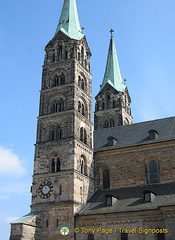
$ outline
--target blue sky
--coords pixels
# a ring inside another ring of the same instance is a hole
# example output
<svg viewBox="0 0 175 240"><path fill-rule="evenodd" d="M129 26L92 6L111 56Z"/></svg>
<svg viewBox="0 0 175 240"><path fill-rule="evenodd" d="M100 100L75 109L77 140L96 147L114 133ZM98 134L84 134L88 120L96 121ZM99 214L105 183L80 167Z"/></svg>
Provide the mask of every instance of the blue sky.
<svg viewBox="0 0 175 240"><path fill-rule="evenodd" d="M0 105L1 113L0 136L0 230L1 240L7 240L9 235L9 222L30 212L30 188L32 180L34 147L36 131L36 118L38 114L42 67L44 56L44 47L54 35L62 8L63 0L32 0L28 1L18 0L9 0L1 2L0 10ZM103 78L109 43L111 26L115 30L114 34L122 77L127 79L127 84L132 101L133 123L160 118L175 116L174 100L175 78L175 30L174 26L175 20L175 0L153 0L110 0L106 1L96 0L77 0L79 15L81 26L85 28L85 33L92 53L91 64L91 71L93 75L93 97L97 94Z"/></svg>

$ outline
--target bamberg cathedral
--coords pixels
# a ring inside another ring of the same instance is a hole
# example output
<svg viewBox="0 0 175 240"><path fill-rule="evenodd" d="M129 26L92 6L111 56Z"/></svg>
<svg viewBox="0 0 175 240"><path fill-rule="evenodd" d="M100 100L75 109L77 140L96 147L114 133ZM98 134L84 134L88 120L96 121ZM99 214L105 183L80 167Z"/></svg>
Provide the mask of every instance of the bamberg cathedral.
<svg viewBox="0 0 175 240"><path fill-rule="evenodd" d="M98 93L95 98L94 131L92 129L92 107L90 59L91 53L85 36L80 26L77 9L76 0L64 0L60 19L54 36L46 46L42 75L42 82L35 149L33 181L31 189L32 195L31 212L12 223L10 240L166 240L175 240L175 117L161 119L133 124L130 106L131 100L126 83L122 78L120 72L114 38L113 30L111 28L109 48L105 73Z"/></svg>

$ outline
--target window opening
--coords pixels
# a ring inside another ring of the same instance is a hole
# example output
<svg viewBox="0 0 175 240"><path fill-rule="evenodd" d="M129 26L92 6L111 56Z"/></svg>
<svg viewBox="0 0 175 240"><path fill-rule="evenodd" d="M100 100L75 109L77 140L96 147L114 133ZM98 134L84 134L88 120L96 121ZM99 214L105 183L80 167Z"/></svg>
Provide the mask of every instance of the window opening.
<svg viewBox="0 0 175 240"><path fill-rule="evenodd" d="M51 168L51 172L54 173L55 171L55 163L54 159L52 159Z"/></svg>
<svg viewBox="0 0 175 240"><path fill-rule="evenodd" d="M59 220L57 219L56 225L58 228L59 224Z"/></svg>
<svg viewBox="0 0 175 240"><path fill-rule="evenodd" d="M110 95L107 95L107 109L110 108Z"/></svg>
<svg viewBox="0 0 175 240"><path fill-rule="evenodd" d="M81 174L84 174L84 161L82 159L81 164Z"/></svg>
<svg viewBox="0 0 175 240"><path fill-rule="evenodd" d="M60 45L58 51L58 60L62 60L62 45Z"/></svg>
<svg viewBox="0 0 175 240"><path fill-rule="evenodd" d="M62 193L62 186L60 186L59 189L59 194L61 197Z"/></svg>
<svg viewBox="0 0 175 240"><path fill-rule="evenodd" d="M82 115L84 116L85 115L84 106L82 103Z"/></svg>
<svg viewBox="0 0 175 240"><path fill-rule="evenodd" d="M55 54L53 54L52 59L52 63L56 62L55 61Z"/></svg>
<svg viewBox="0 0 175 240"><path fill-rule="evenodd" d="M47 220L46 220L46 225L47 229L49 225L49 221Z"/></svg>
<svg viewBox="0 0 175 240"><path fill-rule="evenodd" d="M121 233L121 240L128 240L128 234L126 233Z"/></svg>
<svg viewBox="0 0 175 240"><path fill-rule="evenodd" d="M105 189L110 188L110 178L109 169L105 169L103 172L103 189Z"/></svg>
<svg viewBox="0 0 175 240"><path fill-rule="evenodd" d="M159 182L158 175L158 169L157 162L154 160L153 160L149 162L149 173L150 183L158 183Z"/></svg>
<svg viewBox="0 0 175 240"><path fill-rule="evenodd" d="M60 171L60 161L58 157L57 161L57 165L56 169L57 167L56 172L58 172Z"/></svg>
<svg viewBox="0 0 175 240"><path fill-rule="evenodd" d="M88 240L94 240L94 234L88 234Z"/></svg>
<svg viewBox="0 0 175 240"><path fill-rule="evenodd" d="M157 240L165 240L165 233L157 233Z"/></svg>

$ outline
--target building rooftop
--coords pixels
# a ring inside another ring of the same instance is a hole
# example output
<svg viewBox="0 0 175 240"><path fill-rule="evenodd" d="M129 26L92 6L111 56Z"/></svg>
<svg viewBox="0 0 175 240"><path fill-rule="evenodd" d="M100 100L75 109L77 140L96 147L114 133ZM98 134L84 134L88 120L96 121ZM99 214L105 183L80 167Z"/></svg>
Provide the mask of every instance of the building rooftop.
<svg viewBox="0 0 175 240"><path fill-rule="evenodd" d="M105 190L97 191L91 198L84 207L79 213L78 215L92 215L96 214L117 213L139 211L158 209L160 207L175 205L175 183L174 182L170 183L162 184L147 185L132 187L121 188L109 190ZM153 202L144 202L144 192L150 192L155 194ZM115 196L118 200L111 206L106 206L106 196L111 196L109 195Z"/></svg>
<svg viewBox="0 0 175 240"><path fill-rule="evenodd" d="M175 117L171 117L169 118L159 119L157 120L149 121L127 125L119 126L111 128L107 128L96 130L94 132L94 148L95 152L115 149L149 144L172 140L174 140L175 138ZM116 140L114 145L110 145L108 142L108 137L112 137ZM150 136L154 131L155 133L155 138Z"/></svg>
<svg viewBox="0 0 175 240"><path fill-rule="evenodd" d="M30 213L12 222L12 224L23 223L24 223L32 219L33 217L38 215L40 213L36 212L34 213Z"/></svg>

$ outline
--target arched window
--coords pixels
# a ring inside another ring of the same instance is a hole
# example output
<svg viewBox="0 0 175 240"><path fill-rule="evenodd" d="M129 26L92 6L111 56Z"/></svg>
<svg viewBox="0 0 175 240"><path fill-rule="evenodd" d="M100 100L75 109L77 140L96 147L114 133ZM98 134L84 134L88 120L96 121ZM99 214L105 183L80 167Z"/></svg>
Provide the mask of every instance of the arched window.
<svg viewBox="0 0 175 240"><path fill-rule="evenodd" d="M52 128L50 132L50 141L54 141L55 139L55 132L53 128Z"/></svg>
<svg viewBox="0 0 175 240"><path fill-rule="evenodd" d="M81 102L79 100L78 105L78 112L81 112Z"/></svg>
<svg viewBox="0 0 175 240"><path fill-rule="evenodd" d="M65 76L63 72L60 76L60 85L64 85L65 83Z"/></svg>
<svg viewBox="0 0 175 240"><path fill-rule="evenodd" d="M108 123L109 127L114 127L114 122L111 118L109 121L109 125Z"/></svg>
<svg viewBox="0 0 175 240"><path fill-rule="evenodd" d="M61 159L57 158L56 171L59 172L60 170L60 160Z"/></svg>
<svg viewBox="0 0 175 240"><path fill-rule="evenodd" d="M55 61L55 54L53 54L52 59L52 63L56 62Z"/></svg>
<svg viewBox="0 0 175 240"><path fill-rule="evenodd" d="M64 73L60 73L62 74L58 76L59 75L55 75L53 79L53 87L60 86L60 85L64 85L65 83L65 77Z"/></svg>
<svg viewBox="0 0 175 240"><path fill-rule="evenodd" d="M81 78L82 77L78 76L78 86L81 87Z"/></svg>
<svg viewBox="0 0 175 240"><path fill-rule="evenodd" d="M65 110L65 103L63 99L61 98L58 100L54 100L52 104L51 105L51 113L53 113L60 112Z"/></svg>
<svg viewBox="0 0 175 240"><path fill-rule="evenodd" d="M81 163L81 174L84 174L84 160L82 158Z"/></svg>
<svg viewBox="0 0 175 240"><path fill-rule="evenodd" d="M83 80L82 78L81 83L81 87L84 91L85 87L84 78Z"/></svg>
<svg viewBox="0 0 175 240"><path fill-rule="evenodd" d="M81 141L86 144L87 144L87 134L86 130L82 127L80 129L80 141Z"/></svg>
<svg viewBox="0 0 175 240"><path fill-rule="evenodd" d="M80 112L84 117L85 115L85 105L79 101L78 104L78 112Z"/></svg>
<svg viewBox="0 0 175 240"><path fill-rule="evenodd" d="M85 80L79 76L78 77L78 86L84 90L85 90Z"/></svg>
<svg viewBox="0 0 175 240"><path fill-rule="evenodd" d="M107 109L110 108L110 95L107 95L107 99L106 103Z"/></svg>
<svg viewBox="0 0 175 240"><path fill-rule="evenodd" d="M57 108L56 102L53 102L51 106L51 113L55 113L57 111L56 107Z"/></svg>
<svg viewBox="0 0 175 240"><path fill-rule="evenodd" d="M84 57L84 49L82 45L81 52L82 60Z"/></svg>
<svg viewBox="0 0 175 240"><path fill-rule="evenodd" d="M53 81L53 86L55 87L59 85L59 79L57 75L55 75Z"/></svg>
<svg viewBox="0 0 175 240"><path fill-rule="evenodd" d="M108 128L108 121L106 120L103 125L103 128Z"/></svg>
<svg viewBox="0 0 175 240"><path fill-rule="evenodd" d="M62 45L60 45L58 49L58 60L62 60Z"/></svg>
<svg viewBox="0 0 175 240"><path fill-rule="evenodd" d="M85 113L84 104L82 104L82 114L84 117Z"/></svg>
<svg viewBox="0 0 175 240"><path fill-rule="evenodd" d="M156 161L155 160L151 160L149 163L149 182L152 183L158 183L159 182L158 171L158 166Z"/></svg>
<svg viewBox="0 0 175 240"><path fill-rule="evenodd" d="M80 141L84 142L83 141L84 137L83 135L84 129L82 128L84 127L80 128Z"/></svg>
<svg viewBox="0 0 175 240"><path fill-rule="evenodd" d="M87 175L87 170L86 161L86 157L83 155L81 155L80 164L80 170L81 174Z"/></svg>
<svg viewBox="0 0 175 240"><path fill-rule="evenodd" d="M106 120L103 125L103 128L109 128L114 127L114 123L113 119L109 119L111 120Z"/></svg>
<svg viewBox="0 0 175 240"><path fill-rule="evenodd" d="M59 140L62 138L62 129L60 125L54 126L55 125L51 126L50 131L50 139L49 137L50 141Z"/></svg>
<svg viewBox="0 0 175 240"><path fill-rule="evenodd" d="M51 162L51 171L52 173L55 172L55 162L54 157Z"/></svg>
<svg viewBox="0 0 175 240"><path fill-rule="evenodd" d="M59 141L62 137L62 129L60 125L58 125L57 128L57 138Z"/></svg>
<svg viewBox="0 0 175 240"><path fill-rule="evenodd" d="M85 129L84 130L84 143L87 144L87 133Z"/></svg>
<svg viewBox="0 0 175 240"><path fill-rule="evenodd" d="M103 172L103 189L111 188L110 187L110 176L109 169L105 169Z"/></svg>
<svg viewBox="0 0 175 240"><path fill-rule="evenodd" d="M51 173L59 172L60 170L61 163L60 165L60 159L57 153L56 153L52 155L51 158L51 162L50 169Z"/></svg>
<svg viewBox="0 0 175 240"><path fill-rule="evenodd" d="M85 68L87 68L87 60L85 58Z"/></svg>
<svg viewBox="0 0 175 240"><path fill-rule="evenodd" d="M59 111L64 111L64 102L62 98L59 100Z"/></svg>

